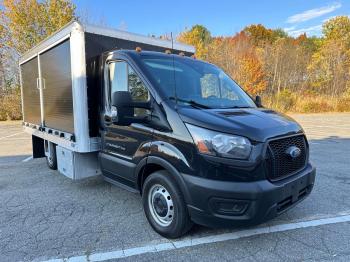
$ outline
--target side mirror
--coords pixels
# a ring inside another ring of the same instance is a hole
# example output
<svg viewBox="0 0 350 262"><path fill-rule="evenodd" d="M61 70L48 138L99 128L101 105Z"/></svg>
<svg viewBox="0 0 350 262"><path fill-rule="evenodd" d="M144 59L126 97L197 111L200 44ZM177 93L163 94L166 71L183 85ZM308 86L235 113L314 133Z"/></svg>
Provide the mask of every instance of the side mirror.
<svg viewBox="0 0 350 262"><path fill-rule="evenodd" d="M262 100L260 96L258 94L255 99L255 103L257 107L263 107L262 104Z"/></svg>
<svg viewBox="0 0 350 262"><path fill-rule="evenodd" d="M121 107L125 107L126 105L130 105L132 102L132 97L130 92L126 91L117 91L112 94L111 103L112 101L112 106L114 106L117 108Z"/></svg>
<svg viewBox="0 0 350 262"><path fill-rule="evenodd" d="M134 115L134 107L130 106L132 102L132 98L130 92L126 91L117 91L112 94L111 103L116 109L116 115L113 119L113 123L120 125L129 125L131 124L131 120Z"/></svg>
<svg viewBox="0 0 350 262"><path fill-rule="evenodd" d="M130 92L126 91L117 91L112 94L112 106L114 106L117 110L117 117L116 117L114 122L119 125L129 125L132 123L141 123L145 121L145 118L135 117L135 108L140 108L147 109L151 110L151 103L149 102L139 102L133 101L132 97Z"/></svg>

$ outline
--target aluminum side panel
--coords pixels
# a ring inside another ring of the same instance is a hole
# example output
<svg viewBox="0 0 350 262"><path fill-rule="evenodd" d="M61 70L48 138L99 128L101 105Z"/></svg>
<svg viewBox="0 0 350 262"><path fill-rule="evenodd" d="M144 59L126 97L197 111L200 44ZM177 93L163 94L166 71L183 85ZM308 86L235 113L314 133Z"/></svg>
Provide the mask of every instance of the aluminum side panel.
<svg viewBox="0 0 350 262"><path fill-rule="evenodd" d="M41 72L42 78L44 109L44 116L45 126L51 128L74 134L74 124L73 111L72 90L71 68L70 57L70 41L66 39L66 41L40 55Z"/></svg>
<svg viewBox="0 0 350 262"><path fill-rule="evenodd" d="M41 125L40 97L40 92L38 88L38 61L37 56L31 60L25 63L20 66L21 71L21 75L23 100L23 109L24 115L23 117L25 122L34 123L32 124Z"/></svg>

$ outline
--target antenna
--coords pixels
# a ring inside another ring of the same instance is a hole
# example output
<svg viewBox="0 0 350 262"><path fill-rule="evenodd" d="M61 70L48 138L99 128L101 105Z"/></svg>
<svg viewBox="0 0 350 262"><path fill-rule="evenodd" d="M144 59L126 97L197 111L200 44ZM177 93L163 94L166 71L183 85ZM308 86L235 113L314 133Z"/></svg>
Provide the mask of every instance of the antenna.
<svg viewBox="0 0 350 262"><path fill-rule="evenodd" d="M174 47L173 39L173 35L171 31L171 43L172 47L171 45L172 51L173 53L174 51L173 45Z"/></svg>
<svg viewBox="0 0 350 262"><path fill-rule="evenodd" d="M174 84L174 93L175 97L176 107L177 109L178 99L177 94L176 81L176 77L174 57L174 46L173 35L171 31L170 35L171 37L171 41L172 57L173 70Z"/></svg>

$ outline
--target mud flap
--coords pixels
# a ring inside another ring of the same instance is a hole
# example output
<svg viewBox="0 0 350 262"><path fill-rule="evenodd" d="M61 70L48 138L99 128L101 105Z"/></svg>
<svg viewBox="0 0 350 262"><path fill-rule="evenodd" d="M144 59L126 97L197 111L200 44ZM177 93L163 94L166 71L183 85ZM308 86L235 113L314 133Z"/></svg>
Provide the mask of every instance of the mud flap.
<svg viewBox="0 0 350 262"><path fill-rule="evenodd" d="M44 139L43 139L39 137L35 136L32 135L32 144L33 158L40 158L45 157L44 143Z"/></svg>

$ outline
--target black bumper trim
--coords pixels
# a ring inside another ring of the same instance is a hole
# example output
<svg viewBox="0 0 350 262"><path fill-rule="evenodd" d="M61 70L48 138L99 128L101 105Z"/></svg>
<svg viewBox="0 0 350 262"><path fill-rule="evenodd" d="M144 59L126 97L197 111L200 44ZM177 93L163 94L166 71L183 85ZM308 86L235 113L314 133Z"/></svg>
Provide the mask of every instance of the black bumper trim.
<svg viewBox="0 0 350 262"><path fill-rule="evenodd" d="M267 180L251 182L234 182L218 181L186 175L183 174L186 184L191 195L191 203L187 203L191 218L195 223L206 226L213 227L244 226L259 224L275 217L288 210L306 198L311 193L315 180L316 170L310 163L303 170L293 176L277 182L273 183ZM245 212L241 215L223 215L215 212L209 203L211 198L217 198L249 201L249 206Z"/></svg>

